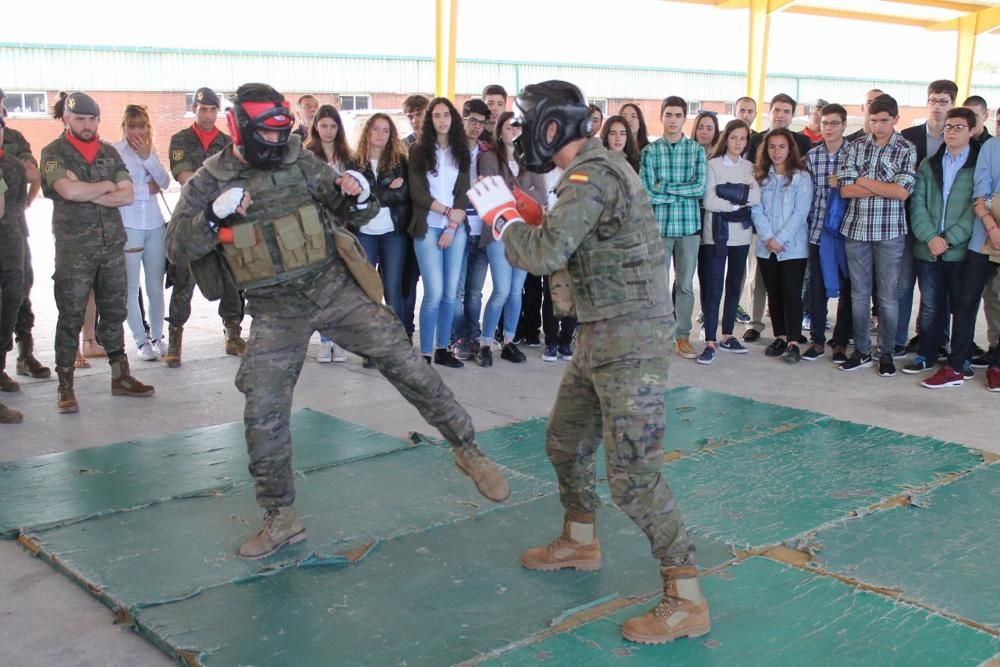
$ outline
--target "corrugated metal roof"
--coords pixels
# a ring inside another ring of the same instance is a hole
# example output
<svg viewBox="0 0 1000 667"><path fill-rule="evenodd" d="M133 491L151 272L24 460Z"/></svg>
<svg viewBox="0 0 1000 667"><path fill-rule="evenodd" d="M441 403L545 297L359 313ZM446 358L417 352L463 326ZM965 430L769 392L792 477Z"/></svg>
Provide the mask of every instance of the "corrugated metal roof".
<svg viewBox="0 0 1000 667"><path fill-rule="evenodd" d="M247 52L209 50L0 43L0 60L3 64L3 87L9 90L64 90L139 91L143 90L190 91L203 85L229 91L250 80L264 80L283 90L341 93L407 93L434 90L434 67L432 58L315 53ZM585 64L471 60L458 60L456 71L456 91L460 94L478 94L487 83L499 83L514 92L529 82L555 78L576 82L589 98L626 99L660 98L668 94L680 94L690 100L731 100L745 93L745 73L737 72ZM767 98L783 91L804 102L819 97L851 104L862 102L866 91L877 86L891 92L903 106L923 106L926 98L926 82L854 79L769 73L766 86ZM972 84L973 92L992 101L1000 98L1000 84Z"/></svg>

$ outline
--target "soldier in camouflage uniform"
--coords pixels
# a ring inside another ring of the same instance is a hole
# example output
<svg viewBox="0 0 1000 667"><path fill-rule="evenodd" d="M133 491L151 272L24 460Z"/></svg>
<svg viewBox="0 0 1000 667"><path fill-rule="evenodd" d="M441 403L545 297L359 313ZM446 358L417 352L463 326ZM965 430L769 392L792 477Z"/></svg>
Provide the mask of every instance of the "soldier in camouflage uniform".
<svg viewBox="0 0 1000 667"><path fill-rule="evenodd" d="M35 319L30 298L30 292L33 285L33 274L26 219L22 215L22 229L24 237L24 294L15 325L15 333L18 351L16 369L18 375L40 378L48 378L51 374L50 369L41 364L33 354L33 342L32 331ZM6 127L3 133L2 148L4 152L18 159L24 167L25 177L29 186L25 203L25 207L29 206L40 189L40 173L29 143L22 133L11 127ZM0 89L0 106L3 102L4 94ZM2 112L6 117L6 108Z"/></svg>
<svg viewBox="0 0 1000 667"><path fill-rule="evenodd" d="M662 249L652 211L639 178L619 153L608 152L597 138L589 138L590 111L581 92L570 83L551 81L526 87L514 106L524 130L517 142L528 170L545 172L557 166L565 170L556 187L557 202L545 216L543 226L522 225L514 195L497 179L483 180L470 191L470 199L498 238L502 236L511 263L536 275L548 275L565 267L580 328L577 349L564 375L550 416L545 449L556 471L565 516L563 534L547 546L529 549L522 554L522 565L532 570L597 570L603 565L594 522L600 499L595 492L595 460L600 443L604 444L609 486L614 502L644 531L661 566L665 597L650 613L628 620L622 629L626 640L663 644L679 637L704 635L710 628L708 605L701 593L693 558L694 548L663 474L664 398L674 322Z"/></svg>
<svg viewBox="0 0 1000 667"><path fill-rule="evenodd" d="M208 157L217 153L230 143L230 137L216 128L216 122L221 103L216 93L211 88L203 87L196 91L192 110L196 121L189 127L178 132L171 137L169 152L170 167L173 177L183 186L202 165ZM169 338L168 350L163 362L169 367L181 366L183 328L191 315L191 303L196 283L189 266L171 264L168 268L168 275L173 285L167 317ZM246 342L241 336L241 323L244 311L243 297L231 281L227 281L217 312L223 321L226 338L226 354L239 355L245 350Z"/></svg>
<svg viewBox="0 0 1000 667"><path fill-rule="evenodd" d="M77 91L66 98L64 119L66 132L42 150L43 193L54 201L52 226L55 244L54 294L59 313L55 339L56 369L59 380L57 408L61 413L73 413L79 410L73 386L77 342L89 293L93 289L99 317L97 335L107 354L112 373L111 391L114 396L152 396L155 389L131 377L124 347L123 324L127 314L127 285L124 249L126 236L118 207L133 203L132 181L117 149L97 137L101 110L89 95Z"/></svg>
<svg viewBox="0 0 1000 667"><path fill-rule="evenodd" d="M19 159L0 147L0 391L15 392L19 390L19 385L4 372L5 356L12 348L14 326L23 296L24 258L24 240L21 229L27 187L24 168ZM9 408L0 401L0 423L19 423L22 419L21 413ZM4 121L0 116L0 146L4 133Z"/></svg>
<svg viewBox="0 0 1000 667"><path fill-rule="evenodd" d="M293 505L295 497L289 420L294 389L314 330L330 336L350 351L371 358L379 370L453 446L456 466L473 480L481 494L497 503L509 498L509 488L500 470L477 447L472 421L437 374L415 353L393 311L381 305L376 273L366 260L355 237L331 223L330 216L358 228L377 214L378 200L369 197L366 178L354 171L340 175L301 146L298 136L291 136L292 120L282 95L266 84L242 85L227 116L235 143L209 159L185 186L167 229L167 252L172 262L189 263L216 252L220 243L226 268L238 286L246 289L249 310L254 320L235 386L246 396L245 419L250 465L258 503L265 511L263 530L240 545L240 557L258 559L305 538L305 528Z"/></svg>

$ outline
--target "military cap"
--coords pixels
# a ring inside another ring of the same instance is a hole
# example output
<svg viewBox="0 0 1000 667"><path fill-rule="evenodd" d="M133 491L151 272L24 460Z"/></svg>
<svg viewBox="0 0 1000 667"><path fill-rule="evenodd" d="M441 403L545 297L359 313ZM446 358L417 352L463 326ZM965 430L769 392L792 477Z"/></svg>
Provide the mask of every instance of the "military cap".
<svg viewBox="0 0 1000 667"><path fill-rule="evenodd" d="M219 98L215 91L207 87L201 87L195 92L194 101L197 104L202 104L208 106L213 106L220 107L221 105Z"/></svg>
<svg viewBox="0 0 1000 667"><path fill-rule="evenodd" d="M95 100L87 94L80 92L73 92L66 98L65 107L66 109L80 115L87 115L100 116L100 110L99 106Z"/></svg>

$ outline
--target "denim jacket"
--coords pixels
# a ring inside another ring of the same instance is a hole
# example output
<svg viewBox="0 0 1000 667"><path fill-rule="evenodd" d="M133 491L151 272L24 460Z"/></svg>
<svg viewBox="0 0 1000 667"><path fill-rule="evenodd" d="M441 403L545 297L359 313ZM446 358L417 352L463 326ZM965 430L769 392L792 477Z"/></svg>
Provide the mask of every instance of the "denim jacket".
<svg viewBox="0 0 1000 667"><path fill-rule="evenodd" d="M776 176L773 166L768 176L761 184L761 193L760 202L752 208L752 220L757 232L756 256L765 260L771 253L766 246L767 241L773 238L786 249L777 256L778 261L808 258L808 229L807 218L810 210L813 192L813 184L809 173L803 170L794 173L790 184L786 184L786 178Z"/></svg>

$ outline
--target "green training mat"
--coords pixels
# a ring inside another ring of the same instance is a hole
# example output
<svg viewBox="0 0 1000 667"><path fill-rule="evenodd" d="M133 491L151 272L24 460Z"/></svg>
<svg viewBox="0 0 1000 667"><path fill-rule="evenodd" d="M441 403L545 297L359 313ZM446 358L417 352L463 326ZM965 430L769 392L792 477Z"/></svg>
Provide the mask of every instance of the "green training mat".
<svg viewBox="0 0 1000 667"><path fill-rule="evenodd" d="M188 496L202 495L250 483L243 422L235 422L147 439L128 441L105 446L0 463L0 536L12 539L23 529L37 529L69 523L100 515ZM305 471L407 448L410 443L316 411L306 409L294 412L291 419L294 454L293 462L297 471Z"/></svg>

